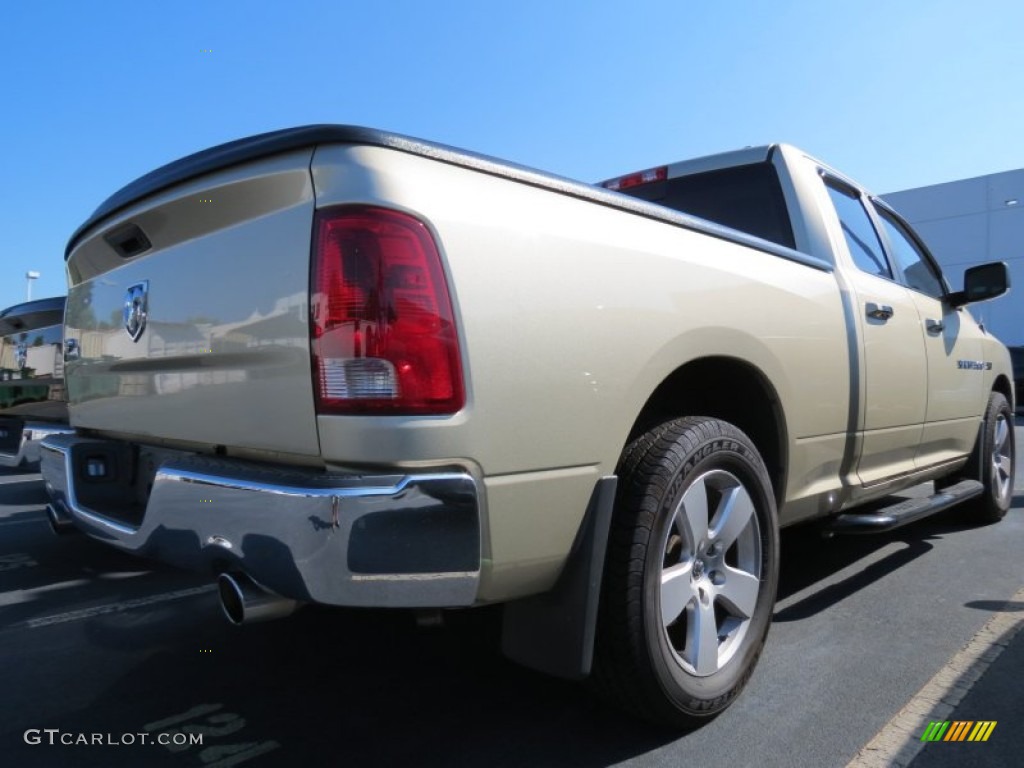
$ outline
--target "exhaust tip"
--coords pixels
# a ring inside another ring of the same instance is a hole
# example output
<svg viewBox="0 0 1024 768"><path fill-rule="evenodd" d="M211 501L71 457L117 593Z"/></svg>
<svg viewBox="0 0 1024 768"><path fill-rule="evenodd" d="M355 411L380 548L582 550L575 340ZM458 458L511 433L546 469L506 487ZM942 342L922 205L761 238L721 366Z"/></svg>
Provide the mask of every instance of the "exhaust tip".
<svg viewBox="0 0 1024 768"><path fill-rule="evenodd" d="M245 613L243 604L244 600L240 586L234 577L228 574L221 574L217 581L221 609L228 621L235 625L243 625L245 617Z"/></svg>
<svg viewBox="0 0 1024 768"><path fill-rule="evenodd" d="M53 503L46 505L46 515L48 524L53 535L58 536L63 536L77 530L69 516L59 510Z"/></svg>
<svg viewBox="0 0 1024 768"><path fill-rule="evenodd" d="M281 618L291 615L301 604L294 600L277 595L264 589L249 577L241 573L221 573L217 579L219 597L222 611L229 622L237 626L244 624Z"/></svg>

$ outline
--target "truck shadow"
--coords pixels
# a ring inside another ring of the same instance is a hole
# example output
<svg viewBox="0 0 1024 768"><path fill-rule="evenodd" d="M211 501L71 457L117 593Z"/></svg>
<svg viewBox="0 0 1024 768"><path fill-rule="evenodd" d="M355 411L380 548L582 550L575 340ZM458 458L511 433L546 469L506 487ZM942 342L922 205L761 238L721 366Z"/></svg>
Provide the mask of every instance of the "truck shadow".
<svg viewBox="0 0 1024 768"><path fill-rule="evenodd" d="M809 535L817 540L816 544L806 541L803 536L783 537L783 550L777 606L773 622L797 621L808 618L831 607L857 592L895 572L933 549L928 540L935 534L921 533L896 537L881 535L852 537L838 541L821 541L820 536ZM894 542L903 544L840 580L827 583L835 574L858 562L875 556L884 550L891 549ZM799 595L806 591L811 593L787 605L786 598Z"/></svg>
<svg viewBox="0 0 1024 768"><path fill-rule="evenodd" d="M813 524L785 530L781 536L781 561L777 606L773 621L784 622L805 619L827 609L857 592L881 580L934 549L932 542L939 537L979 527L964 517L960 510L954 508L888 533L838 536L826 538L821 528ZM1024 506L1024 494L1019 493L1014 496L1010 514ZM895 499L879 501L881 507ZM845 571L850 573L837 577Z"/></svg>
<svg viewBox="0 0 1024 768"><path fill-rule="evenodd" d="M76 764L202 766L233 756L266 755L253 765L576 766L594 768L644 756L654 761L673 742L729 737L731 711L689 738L634 721L592 699L582 686L552 679L506 662L480 634L461 632L455 621L446 627L419 628L410 613L308 607L289 619L237 628L223 622L213 592L137 609L97 615L31 631L36 655L32 664L13 663L2 743L13 746L12 765L41 765L56 758L53 749L28 748L21 737L25 729L45 727L80 733L139 733L158 722L176 719L176 728L205 735L203 746L172 751L163 747L99 747L75 754ZM784 531L777 620L785 623L809 618L928 553L938 537L970 528L950 512L887 534L823 540L818 532L808 528ZM121 554L107 561L106 549L64 538L33 555L57 574L62 550L66 566L101 577L103 569L152 566ZM29 719L39 706L22 706L53 694L34 682L39 676L73 686L72 703L47 705L45 722ZM167 569L165 590L195 584L197 576ZM23 620L39 613L39 606L14 606L7 618ZM1016 515L1024 500L1015 496Z"/></svg>
<svg viewBox="0 0 1024 768"><path fill-rule="evenodd" d="M144 732L147 725L201 708L215 708L221 720L194 718L185 730L207 731L203 746L174 753L155 746L145 749L147 764L203 766L212 754L233 754L241 745L272 744L273 755L258 765L575 766L609 765L656 749L680 737L637 723L594 702L580 686L548 678L514 665L444 628L418 628L409 614L306 608L290 620L238 628L225 625L210 594L155 609L145 621L122 615L100 615L81 622L90 654L137 656L139 646L150 649L143 661L124 668L86 708L48 719L46 726L77 732ZM89 757L110 766L139 764L140 749L91 748ZM3 742L14 745L25 728L36 727L15 717ZM228 721L245 727L222 737L214 726ZM40 751L23 750L30 763Z"/></svg>

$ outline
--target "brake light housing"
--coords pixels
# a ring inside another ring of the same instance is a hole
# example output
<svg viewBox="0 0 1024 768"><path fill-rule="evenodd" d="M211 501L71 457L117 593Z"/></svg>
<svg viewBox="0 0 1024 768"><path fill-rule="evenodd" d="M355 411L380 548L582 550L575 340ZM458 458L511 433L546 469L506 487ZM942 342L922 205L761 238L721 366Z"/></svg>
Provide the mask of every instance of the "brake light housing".
<svg viewBox="0 0 1024 768"><path fill-rule="evenodd" d="M453 308L439 252L431 232L420 220L403 212L375 206L347 205L317 210L314 221L311 287L311 345L315 398L318 413L352 414L435 415L455 413L463 407L465 398L461 360Z"/></svg>
<svg viewBox="0 0 1024 768"><path fill-rule="evenodd" d="M668 166L660 166L605 181L599 185L614 191L622 191L634 187L654 182L667 180L668 174Z"/></svg>

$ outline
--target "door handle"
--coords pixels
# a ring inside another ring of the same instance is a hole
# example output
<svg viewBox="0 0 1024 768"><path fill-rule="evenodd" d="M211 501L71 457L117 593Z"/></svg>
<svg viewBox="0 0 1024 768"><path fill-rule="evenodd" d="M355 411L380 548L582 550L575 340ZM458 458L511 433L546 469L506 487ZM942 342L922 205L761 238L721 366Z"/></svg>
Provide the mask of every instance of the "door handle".
<svg viewBox="0 0 1024 768"><path fill-rule="evenodd" d="M894 311L892 307L888 305L879 305L873 302L866 303L866 313L869 318L885 321L889 319L894 315Z"/></svg>
<svg viewBox="0 0 1024 768"><path fill-rule="evenodd" d="M941 333L944 329L944 323L940 321L926 320L926 330L930 333Z"/></svg>

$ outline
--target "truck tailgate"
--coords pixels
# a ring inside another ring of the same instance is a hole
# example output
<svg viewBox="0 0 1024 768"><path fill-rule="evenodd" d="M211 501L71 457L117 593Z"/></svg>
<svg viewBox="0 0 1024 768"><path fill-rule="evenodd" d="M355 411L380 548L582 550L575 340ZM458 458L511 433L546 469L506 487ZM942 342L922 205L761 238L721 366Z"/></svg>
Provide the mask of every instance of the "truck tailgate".
<svg viewBox="0 0 1024 768"><path fill-rule="evenodd" d="M67 364L71 418L75 427L188 444L315 456L319 454L309 357L309 253L314 201L310 170L311 146L214 171L147 196L91 226L74 240L68 257L69 291L66 320Z"/></svg>

